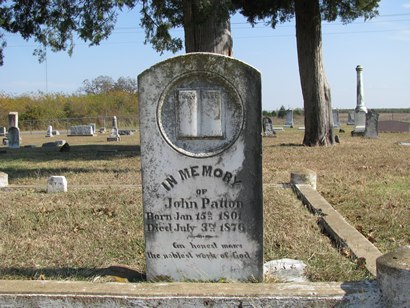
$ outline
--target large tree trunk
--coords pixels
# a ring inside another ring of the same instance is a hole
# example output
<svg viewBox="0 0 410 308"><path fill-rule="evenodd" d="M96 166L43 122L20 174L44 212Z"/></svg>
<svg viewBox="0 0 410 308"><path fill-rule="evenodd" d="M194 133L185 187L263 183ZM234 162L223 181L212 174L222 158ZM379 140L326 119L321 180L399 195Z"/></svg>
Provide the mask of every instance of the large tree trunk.
<svg viewBox="0 0 410 308"><path fill-rule="evenodd" d="M205 1L201 0L183 0L183 11L185 38L185 47L186 53L195 52L208 52L232 56L232 41L230 25L229 12L221 12L221 8L223 5L222 1L218 0ZM219 11L214 9L219 7ZM210 2L207 4L204 2Z"/></svg>
<svg viewBox="0 0 410 308"><path fill-rule="evenodd" d="M305 124L305 132L303 144L309 146L325 146L334 144L332 111L330 90L323 67L322 50L321 25L321 19L319 7L319 0L295 0L296 29L297 49L298 55L299 71L304 102Z"/></svg>

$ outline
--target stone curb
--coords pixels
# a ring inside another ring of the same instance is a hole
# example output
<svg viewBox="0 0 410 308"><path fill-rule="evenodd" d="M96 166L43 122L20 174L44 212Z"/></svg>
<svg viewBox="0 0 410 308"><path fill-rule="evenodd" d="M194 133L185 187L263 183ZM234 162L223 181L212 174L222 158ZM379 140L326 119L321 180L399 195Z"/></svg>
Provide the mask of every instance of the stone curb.
<svg viewBox="0 0 410 308"><path fill-rule="evenodd" d="M372 275L376 276L376 259L383 254L368 240L358 231L345 220L343 216L338 213L317 191L308 185L302 185L294 184L293 188L298 197L311 212L320 217L318 222L321 227L331 238L335 240L338 245L349 249L353 258L363 262L365 267Z"/></svg>
<svg viewBox="0 0 410 308"><path fill-rule="evenodd" d="M267 306L272 307L310 307L319 305L321 307L333 307L337 305L349 306L360 304L360 307L381 307L380 302L381 298L380 291L375 281L340 283L335 282L323 283L295 283L291 284L239 283L141 283L134 284L128 283L102 283L55 281L10 281L0 280L0 307L4 306L61 307L88 307L92 306L107 307L124 307L128 306L139 307L156 307L160 306L169 307L240 307L244 306L257 307Z"/></svg>

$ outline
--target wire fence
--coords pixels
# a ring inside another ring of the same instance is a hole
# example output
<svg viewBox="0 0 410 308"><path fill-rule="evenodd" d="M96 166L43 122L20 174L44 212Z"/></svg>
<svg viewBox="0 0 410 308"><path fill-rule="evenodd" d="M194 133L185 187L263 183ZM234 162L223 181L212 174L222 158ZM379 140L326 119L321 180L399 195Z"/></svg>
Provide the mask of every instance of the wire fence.
<svg viewBox="0 0 410 308"><path fill-rule="evenodd" d="M46 131L51 124L53 130L59 130L60 132L64 132L69 133L70 126L95 124L97 130L100 128L106 128L107 130L112 128L112 124L113 116L99 116L95 117L69 118L50 119L44 120L19 120L19 127L21 131L31 132L32 133L38 131ZM117 116L118 129L128 129L137 130L139 127L139 122L137 116Z"/></svg>

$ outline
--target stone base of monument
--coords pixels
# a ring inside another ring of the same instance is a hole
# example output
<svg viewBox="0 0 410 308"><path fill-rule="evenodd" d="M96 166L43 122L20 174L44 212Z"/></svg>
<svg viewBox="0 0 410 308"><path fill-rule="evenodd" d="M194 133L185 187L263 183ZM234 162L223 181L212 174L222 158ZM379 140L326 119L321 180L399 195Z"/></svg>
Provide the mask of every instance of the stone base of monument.
<svg viewBox="0 0 410 308"><path fill-rule="evenodd" d="M351 133L352 138L353 137L358 136L364 136L365 132L365 126L357 126Z"/></svg>
<svg viewBox="0 0 410 308"><path fill-rule="evenodd" d="M109 136L108 138L107 136L107 141L110 142L114 142L121 141L121 137L119 136Z"/></svg>

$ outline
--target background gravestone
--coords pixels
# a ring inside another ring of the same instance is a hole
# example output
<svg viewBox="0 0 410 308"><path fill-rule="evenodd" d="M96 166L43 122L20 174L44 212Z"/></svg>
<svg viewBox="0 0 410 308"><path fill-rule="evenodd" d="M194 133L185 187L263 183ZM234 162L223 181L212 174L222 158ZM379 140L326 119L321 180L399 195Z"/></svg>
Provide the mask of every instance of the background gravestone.
<svg viewBox="0 0 410 308"><path fill-rule="evenodd" d="M350 111L349 110L348 115L347 125L353 125L355 124L354 120L354 116L355 112L354 111Z"/></svg>
<svg viewBox="0 0 410 308"><path fill-rule="evenodd" d="M15 127L10 127L8 133L8 147L11 148L20 148L20 132L19 128Z"/></svg>
<svg viewBox="0 0 410 308"><path fill-rule="evenodd" d="M260 73L253 68L237 60L228 57L203 53L193 53L164 61L143 72L138 78L140 108L141 160L142 165L146 268L148 280L207 281L231 280L236 281L257 281L263 279L263 234L261 148L261 96Z"/></svg>
<svg viewBox="0 0 410 308"><path fill-rule="evenodd" d="M12 127L18 127L18 112L9 112L8 117L8 123L9 128Z"/></svg>
<svg viewBox="0 0 410 308"><path fill-rule="evenodd" d="M332 110L333 122L333 128L339 128L340 126L339 114L339 110Z"/></svg>
<svg viewBox="0 0 410 308"><path fill-rule="evenodd" d="M373 110L369 110L367 114L366 115L366 126L364 134L364 137L369 138L378 138L378 122L379 114Z"/></svg>
<svg viewBox="0 0 410 308"><path fill-rule="evenodd" d="M294 123L293 120L293 110L290 110L290 109L286 111L286 117L285 124L284 126L286 127L293 128Z"/></svg>
<svg viewBox="0 0 410 308"><path fill-rule="evenodd" d="M276 137L276 134L274 130L273 129L272 121L271 118L267 117L263 117L262 121L263 135L263 136L268 137Z"/></svg>

